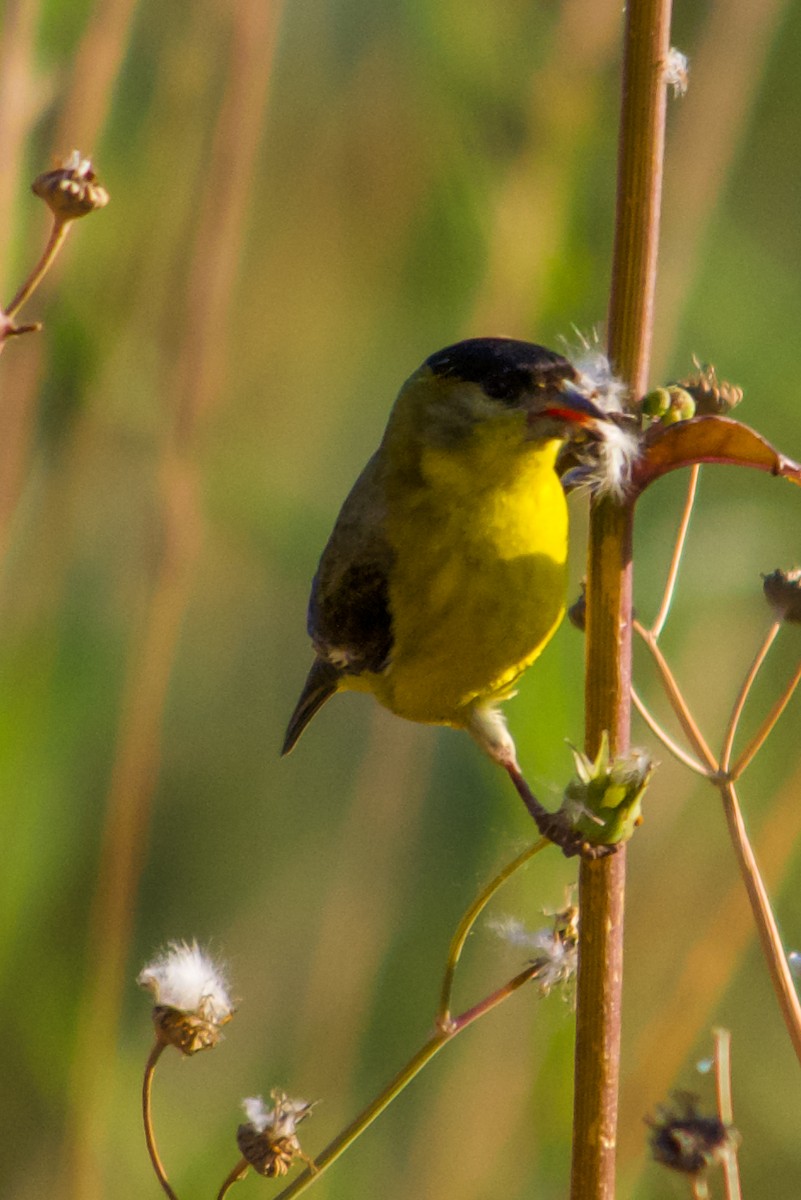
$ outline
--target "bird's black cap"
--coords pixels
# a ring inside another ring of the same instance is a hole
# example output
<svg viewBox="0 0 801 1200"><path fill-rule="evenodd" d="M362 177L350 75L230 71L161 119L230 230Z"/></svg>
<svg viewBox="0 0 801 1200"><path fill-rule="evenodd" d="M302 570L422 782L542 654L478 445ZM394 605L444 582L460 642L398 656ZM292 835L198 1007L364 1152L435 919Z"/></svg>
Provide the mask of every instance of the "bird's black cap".
<svg viewBox="0 0 801 1200"><path fill-rule="evenodd" d="M438 351L428 358L425 365L436 375L479 384L487 395L509 404L514 404L534 387L556 387L565 379L572 380L577 377L575 369L566 358L542 346L509 338L476 338L465 340Z"/></svg>

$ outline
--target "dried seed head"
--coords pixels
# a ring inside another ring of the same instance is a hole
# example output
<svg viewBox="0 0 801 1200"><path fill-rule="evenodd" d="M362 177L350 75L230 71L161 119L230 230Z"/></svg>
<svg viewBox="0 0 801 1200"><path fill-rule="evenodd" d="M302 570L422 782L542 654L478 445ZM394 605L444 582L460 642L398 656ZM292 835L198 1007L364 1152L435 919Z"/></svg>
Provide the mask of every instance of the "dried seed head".
<svg viewBox="0 0 801 1200"><path fill-rule="evenodd" d="M716 1116L705 1116L699 1111L699 1099L690 1093L675 1092L672 1105L659 1106L655 1117L645 1118L652 1129L649 1141L654 1160L671 1169L689 1175L697 1175L721 1159L737 1141L737 1134Z"/></svg>
<svg viewBox="0 0 801 1200"><path fill-rule="evenodd" d="M763 575L763 592L778 620L801 624L801 569L795 568L785 571L778 569L767 575Z"/></svg>
<svg viewBox="0 0 801 1200"><path fill-rule="evenodd" d="M267 1109L261 1096L244 1099L243 1106L248 1120L237 1129L237 1141L241 1154L258 1173L270 1178L285 1175L297 1156L313 1167L312 1161L303 1152L296 1134L296 1126L310 1114L313 1105L303 1100L288 1098L284 1092L274 1089L271 1093L274 1109Z"/></svg>
<svg viewBox="0 0 801 1200"><path fill-rule="evenodd" d="M685 389L694 399L697 413L701 415L726 415L743 400L743 389L727 381L719 379L715 367L710 364L703 364L694 356L695 372L680 382L679 386Z"/></svg>
<svg viewBox="0 0 801 1200"><path fill-rule="evenodd" d="M32 184L32 191L47 203L54 215L62 221L77 219L105 206L109 200L109 193L99 184L89 159L82 159L78 151L74 150L69 158L58 164L56 168L37 177Z"/></svg>
<svg viewBox="0 0 801 1200"><path fill-rule="evenodd" d="M200 1050L213 1047L221 1037L221 1027L230 1020L234 1011L227 983L221 968L210 959L194 941L190 944L173 942L142 970L136 982L150 991L155 1001L152 1015L158 1038L165 1044L173 1045L186 1055L192 1055Z"/></svg>
<svg viewBox="0 0 801 1200"><path fill-rule="evenodd" d="M801 568L794 567L791 571L772 570L770 575L763 575L763 590L765 598L775 614L777 620L788 620L792 623L801 623Z"/></svg>

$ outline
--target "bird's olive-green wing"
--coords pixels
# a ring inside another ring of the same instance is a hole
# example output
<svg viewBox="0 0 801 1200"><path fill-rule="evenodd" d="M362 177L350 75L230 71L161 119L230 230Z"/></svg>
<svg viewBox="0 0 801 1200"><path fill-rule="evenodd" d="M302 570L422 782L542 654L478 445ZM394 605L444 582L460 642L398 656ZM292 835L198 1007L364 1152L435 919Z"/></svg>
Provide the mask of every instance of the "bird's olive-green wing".
<svg viewBox="0 0 801 1200"><path fill-rule="evenodd" d="M370 461L346 499L324 552L313 582L308 614L308 630L318 655L346 673L377 672L385 667L391 655L392 635L388 580L394 556L385 536L385 502L380 460L376 454Z"/></svg>
<svg viewBox="0 0 801 1200"><path fill-rule="evenodd" d="M393 555L384 533L385 506L379 460L375 456L368 464L345 501L314 578L308 612L308 629L317 655L288 726L282 753L288 753L319 708L340 688L346 676L383 670L390 661L393 641L388 579Z"/></svg>

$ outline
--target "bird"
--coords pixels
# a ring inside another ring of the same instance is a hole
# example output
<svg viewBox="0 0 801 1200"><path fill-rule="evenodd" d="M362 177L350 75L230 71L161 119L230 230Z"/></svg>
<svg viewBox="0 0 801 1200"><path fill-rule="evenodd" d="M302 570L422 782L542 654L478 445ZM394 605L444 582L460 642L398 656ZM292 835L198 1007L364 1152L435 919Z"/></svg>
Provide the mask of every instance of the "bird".
<svg viewBox="0 0 801 1200"><path fill-rule="evenodd" d="M466 730L492 759L512 772L519 771L514 743L498 704L514 695L518 681L556 631L565 610L568 515L565 493L557 469L557 455L568 440L602 439L609 417L587 379L566 357L539 345L507 337L469 338L431 354L403 385L392 409L382 439L343 504L313 579L307 621L315 658L287 728L281 754L287 754L324 703L340 691L368 692L390 712L412 721Z"/></svg>

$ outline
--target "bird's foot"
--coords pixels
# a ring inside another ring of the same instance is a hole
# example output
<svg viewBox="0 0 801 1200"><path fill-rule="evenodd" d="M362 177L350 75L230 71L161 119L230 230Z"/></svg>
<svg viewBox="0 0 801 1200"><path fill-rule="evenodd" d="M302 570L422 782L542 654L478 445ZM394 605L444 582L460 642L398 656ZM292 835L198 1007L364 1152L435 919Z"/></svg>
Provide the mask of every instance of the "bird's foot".
<svg viewBox="0 0 801 1200"><path fill-rule="evenodd" d="M589 842L585 836L577 830L569 814L563 809L553 813L546 809L533 794L515 761L512 765L503 763L517 791L535 822L541 835L560 847L565 857L579 856L591 860L599 859L616 852L622 843L608 844L597 844Z"/></svg>

